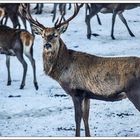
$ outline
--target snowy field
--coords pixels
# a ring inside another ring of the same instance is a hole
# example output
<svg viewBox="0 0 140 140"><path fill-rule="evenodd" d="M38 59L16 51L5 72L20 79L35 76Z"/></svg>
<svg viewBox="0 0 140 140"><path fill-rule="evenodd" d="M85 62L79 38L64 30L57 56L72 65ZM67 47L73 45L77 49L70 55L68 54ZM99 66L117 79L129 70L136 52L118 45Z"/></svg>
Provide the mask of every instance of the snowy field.
<svg viewBox="0 0 140 140"><path fill-rule="evenodd" d="M40 36L36 36L34 47L34 57L36 61L37 73L37 78L40 90L36 91L33 84L33 79L32 68L28 59L25 58L28 64L28 70L25 87L22 91L19 88L21 81L23 71L22 66L16 57L11 57L11 65L12 85L7 87L7 71L5 63L5 55L0 55L0 128L0 136L3 137L7 136L10 137L14 136L43 137L74 137L75 131L74 110L72 101L70 96L66 95L66 94L56 81L53 80L44 74L42 64L42 40ZM140 56L140 8L137 8L124 12L124 16L127 20L130 28L136 37L130 37L125 27L117 16L115 27L115 33L116 40L112 40L110 36L112 14L99 14L103 26L98 25L96 18L95 16L92 20L92 31L101 35L97 37L92 37L90 41L86 37L86 25L84 21L85 15L84 6L77 17L72 21L71 21L67 30L62 36L62 38L67 45L67 47L78 51L81 51L100 56L106 57L110 56L114 57L121 56ZM89 124L90 124L91 137L140 137L140 114L128 99L116 102L108 102L95 100L91 100ZM46 26L53 26L51 10L52 10L52 4L45 4L43 14L39 15L35 15L33 9L32 12L33 17L38 19L43 24ZM84 136L84 128L82 122L81 136ZM68 17L72 14L72 10L67 12ZM31 9L35 6L33 3ZM11 25L9 20L9 25Z"/></svg>

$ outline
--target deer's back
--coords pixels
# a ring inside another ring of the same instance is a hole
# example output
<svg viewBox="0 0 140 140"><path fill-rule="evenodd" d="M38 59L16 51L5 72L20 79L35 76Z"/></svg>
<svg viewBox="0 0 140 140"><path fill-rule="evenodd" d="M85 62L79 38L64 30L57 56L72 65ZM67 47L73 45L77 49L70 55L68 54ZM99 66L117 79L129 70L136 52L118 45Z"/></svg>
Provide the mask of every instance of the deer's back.
<svg viewBox="0 0 140 140"><path fill-rule="evenodd" d="M85 89L85 90L93 92L94 94L105 95L110 95L123 90L127 84L131 79L136 78L140 76L140 58L133 57L113 58L104 58L91 55L77 52L76 52L71 55L71 61L68 69L64 71L62 75L61 76L60 80L62 84L64 83L70 87L70 88L77 89Z"/></svg>
<svg viewBox="0 0 140 140"><path fill-rule="evenodd" d="M21 31L19 31L15 29L9 28L11 27L4 26L0 26L0 47L5 48L9 48L10 49L14 43L18 36L20 32Z"/></svg>

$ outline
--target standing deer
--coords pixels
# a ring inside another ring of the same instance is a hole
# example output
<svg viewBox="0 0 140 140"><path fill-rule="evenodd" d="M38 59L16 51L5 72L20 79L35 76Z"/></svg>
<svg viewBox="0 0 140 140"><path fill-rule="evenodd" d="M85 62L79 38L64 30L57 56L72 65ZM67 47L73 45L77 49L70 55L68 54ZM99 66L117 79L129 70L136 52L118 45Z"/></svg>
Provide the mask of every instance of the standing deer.
<svg viewBox="0 0 140 140"><path fill-rule="evenodd" d="M134 37L135 36L130 29L128 25L126 20L123 15L124 10L128 10L138 7L140 4L136 3L111 3L113 4L109 3L91 3L89 7L89 14L87 14L85 20L87 27L87 38L90 39L91 39L91 35L95 35L93 34L92 34L90 21L92 17L96 15L96 14L100 12L105 14L106 13L113 13L112 18L111 36L112 39L115 39L114 34L114 27L116 16L117 14L121 20L125 25L130 35L130 36Z"/></svg>
<svg viewBox="0 0 140 140"><path fill-rule="evenodd" d="M28 31L19 29L14 29L7 26L1 25L0 28L0 54L5 54L6 56L6 63L8 74L8 78L7 85L11 85L10 65L10 56L16 56L17 58L21 63L23 67L23 74L22 81L20 87L20 89L23 89L25 85L25 81L27 72L27 64L25 60L24 59L23 54L25 54L29 59L31 63L33 68L34 84L36 90L38 90L38 86L36 78L36 70L35 61L33 57L33 47L34 39L33 35L31 35Z"/></svg>
<svg viewBox="0 0 140 140"><path fill-rule="evenodd" d="M57 10L57 6L59 6L60 15L63 15L63 19L64 19L64 15L66 15L66 9L67 3L54 3L54 5L53 9L51 13L53 13L53 16L52 21L53 23L56 17ZM71 8L71 3L69 3L69 7L68 10L72 9Z"/></svg>
<svg viewBox="0 0 140 140"><path fill-rule="evenodd" d="M36 10L35 14L42 14L43 9L44 5L43 3L37 3L35 7L34 6L34 10Z"/></svg>
<svg viewBox="0 0 140 140"><path fill-rule="evenodd" d="M4 10L4 14L2 19L1 20L1 24L6 25L7 23L8 18L10 18L11 21L13 25L13 28L19 28L20 30L21 25L18 18L20 17L20 19L21 19L23 24L25 28L26 29L27 29L26 22L25 18L24 18L19 14L18 9L20 4L18 3L1 3L0 6L0 8ZM5 17L5 21L3 24L3 20Z"/></svg>
<svg viewBox="0 0 140 140"><path fill-rule="evenodd" d="M90 137L89 123L88 123L90 103L90 99L94 99L108 101L118 101L127 98L134 104L136 108L140 111L140 85L139 87L140 81L140 58L136 57L118 57L116 58L112 57L106 58L93 55L68 49L66 45L61 38L60 35L65 32L67 28L69 23L78 13L82 5L75 4L74 14L68 19L62 22L62 20L56 22L55 26L51 28L49 27L45 27L40 23L36 20L34 20L27 9L23 4L22 12L26 12L26 17L32 25L33 29L34 29L35 33L41 35L43 39L43 64L45 73L52 78L58 82L65 91L65 92L71 96L74 104L75 113L76 131L75 135L80 137L80 131L81 121L83 118L85 129L85 135Z"/></svg>
<svg viewBox="0 0 140 140"><path fill-rule="evenodd" d="M90 12L90 10L92 10L90 6L90 4L86 3L85 6L85 19L86 17ZM99 25L102 25L101 21L98 15L99 14L96 14L97 20Z"/></svg>
<svg viewBox="0 0 140 140"><path fill-rule="evenodd" d="M67 3L54 3L54 6L52 11L53 15L52 22L54 22L56 17L57 10L57 6L59 6L60 15L63 15L63 20L65 20L64 16L66 15L66 9ZM85 16L87 16L89 11L91 10L91 9L89 4L85 4ZM98 14L96 14L98 23L99 23L100 26L101 24L101 22L99 17ZM69 8L68 8L70 11L71 7L71 3L69 3Z"/></svg>

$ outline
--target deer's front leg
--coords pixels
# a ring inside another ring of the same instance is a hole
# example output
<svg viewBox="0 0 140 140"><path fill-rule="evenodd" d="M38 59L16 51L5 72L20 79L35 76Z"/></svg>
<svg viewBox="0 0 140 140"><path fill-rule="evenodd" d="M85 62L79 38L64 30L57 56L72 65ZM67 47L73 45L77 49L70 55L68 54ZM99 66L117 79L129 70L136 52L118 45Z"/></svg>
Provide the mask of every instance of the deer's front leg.
<svg viewBox="0 0 140 140"><path fill-rule="evenodd" d="M8 86L11 85L11 81L10 68L10 56L8 55L6 55L6 63L8 74L8 79L7 84Z"/></svg>
<svg viewBox="0 0 140 140"><path fill-rule="evenodd" d="M25 54L29 59L32 65L33 70L34 84L36 90L38 90L39 86L38 88L38 85L36 77L36 68L35 61L33 57L33 49L31 49L31 51L28 55L27 53Z"/></svg>
<svg viewBox="0 0 140 140"><path fill-rule="evenodd" d="M132 37L136 37L135 36L130 29L125 18L124 17L122 13L118 13L119 17L121 20L125 25L129 33Z"/></svg>
<svg viewBox="0 0 140 140"><path fill-rule="evenodd" d="M111 37L114 41L115 40L114 33L114 29L115 21L117 13L114 9L112 17L112 24L111 33Z"/></svg>
<svg viewBox="0 0 140 140"><path fill-rule="evenodd" d="M85 129L85 136L89 137L90 136L89 123L88 124L89 116L90 103L90 99L86 98L84 98L82 102L82 113L83 111L82 115L84 123Z"/></svg>
<svg viewBox="0 0 140 140"><path fill-rule="evenodd" d="M86 15L85 21L87 26L87 38L90 39L91 39L91 29L90 18L91 20L90 15Z"/></svg>
<svg viewBox="0 0 140 140"><path fill-rule="evenodd" d="M75 119L76 127L76 131L75 136L78 137L80 136L80 130L82 115L82 110L81 103L79 99L80 98L74 97L73 96L73 100L75 112Z"/></svg>
<svg viewBox="0 0 140 140"><path fill-rule="evenodd" d="M23 56L23 54L21 53L16 53L16 55L18 59L22 64L23 68L23 75L21 85L20 84L20 89L23 89L25 85L26 76L27 72L27 64L24 59Z"/></svg>
<svg viewBox="0 0 140 140"><path fill-rule="evenodd" d="M76 130L75 136L78 137L80 136L80 130L82 115L82 103L83 99L82 95L78 93L78 90L76 90L73 92L72 99L74 104L75 116Z"/></svg>

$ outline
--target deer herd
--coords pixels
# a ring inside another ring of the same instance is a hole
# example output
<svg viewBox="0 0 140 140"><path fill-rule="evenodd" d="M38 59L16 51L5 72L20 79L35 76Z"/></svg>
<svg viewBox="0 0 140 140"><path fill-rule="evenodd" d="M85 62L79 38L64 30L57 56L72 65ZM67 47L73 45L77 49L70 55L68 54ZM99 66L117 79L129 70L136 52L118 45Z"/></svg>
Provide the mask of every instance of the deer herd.
<svg viewBox="0 0 140 140"><path fill-rule="evenodd" d="M94 99L108 101L118 101L127 98L133 103L136 108L140 111L140 85L139 87L140 79L140 58L136 57L111 57L107 58L76 51L69 49L61 38L61 34L67 30L68 26L72 20L76 17L81 9L85 6L85 22L87 26L87 38L91 40L91 35L94 35L91 30L90 20L95 14L100 25L101 23L98 13L112 13L112 17L111 38L115 40L114 33L114 27L116 15L118 15L121 20L125 25L130 35L134 38L134 35L130 29L123 15L124 11L138 7L140 4L138 3L95 3L87 4L81 3L83 4L70 4L69 10L74 5L74 13L67 20L65 17L66 11L66 4L61 5L56 4L52 12L54 13L53 20L54 22L55 18L56 10L57 5L59 5L60 12L61 18L56 21L53 27L46 27L41 23L33 18L31 12L30 8L30 4L0 4L0 18L1 22L0 29L0 54L6 54L6 63L8 75L7 85L11 85L10 66L10 56L16 56L21 63L23 67L23 75L21 84L19 89L23 89L25 85L26 76L27 72L27 64L23 56L23 54L28 57L31 63L33 70L33 80L36 91L39 89L36 77L36 66L35 61L33 57L33 47L35 38L35 34L42 36L43 47L42 45L43 51L42 55L43 57L43 65L45 74L57 81L66 93L71 96L74 105L75 117L75 121L76 127L75 136L80 136L81 121L83 120L85 129L85 136L90 136L89 121L88 123L90 104L90 99ZM26 20L30 23L32 29L32 33L27 31ZM8 27L6 24L9 17L13 23L13 27ZM25 29L21 29L20 24L18 18L20 17L24 25ZM43 10L35 13L37 14L41 14ZM35 9L38 9L40 5L36 5ZM41 9L43 8L43 4L41 4Z"/></svg>

